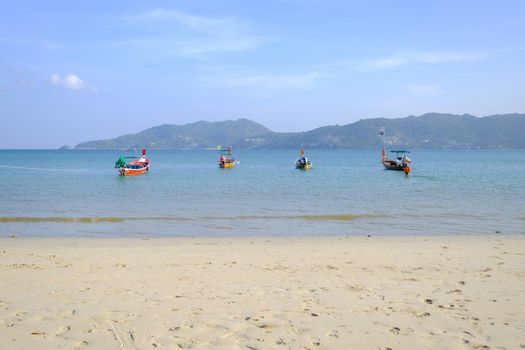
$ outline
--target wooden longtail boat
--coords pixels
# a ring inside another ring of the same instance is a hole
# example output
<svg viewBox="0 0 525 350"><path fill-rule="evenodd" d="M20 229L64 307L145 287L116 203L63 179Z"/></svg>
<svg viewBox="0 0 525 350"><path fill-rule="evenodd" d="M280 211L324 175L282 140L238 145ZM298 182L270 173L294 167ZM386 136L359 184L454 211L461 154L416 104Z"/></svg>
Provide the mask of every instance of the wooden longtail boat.
<svg viewBox="0 0 525 350"><path fill-rule="evenodd" d="M312 168L312 164L310 160L304 155L304 151L303 148L300 148L300 158L297 159L295 163L296 169L307 170L311 169Z"/></svg>
<svg viewBox="0 0 525 350"><path fill-rule="evenodd" d="M225 168L223 169L229 168L233 168L235 164L235 160L231 155L231 147L228 147L228 149L221 149L219 148L220 153L221 151L221 156L219 157L218 164L220 168Z"/></svg>
<svg viewBox="0 0 525 350"><path fill-rule="evenodd" d="M115 164L115 168L119 169L119 175L124 176L134 176L138 175L145 174L149 171L149 167L150 163L146 156L146 150L142 148L142 153L141 157L135 160L129 162L125 159L131 157L126 157L122 154Z"/></svg>
<svg viewBox="0 0 525 350"><path fill-rule="evenodd" d="M385 168L385 169L390 170L404 171L407 176L411 170L410 166L411 160L406 154L411 152L404 150L391 150L391 152L396 154L396 159L394 160L387 158L384 149L382 149L382 155L381 162Z"/></svg>

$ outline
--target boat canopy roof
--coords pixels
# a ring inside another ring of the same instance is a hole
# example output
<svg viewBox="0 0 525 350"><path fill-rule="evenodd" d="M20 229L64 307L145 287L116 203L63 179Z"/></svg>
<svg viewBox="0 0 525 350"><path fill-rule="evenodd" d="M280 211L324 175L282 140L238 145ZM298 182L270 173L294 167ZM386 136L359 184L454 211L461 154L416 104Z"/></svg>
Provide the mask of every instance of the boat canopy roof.
<svg viewBox="0 0 525 350"><path fill-rule="evenodd" d="M391 150L390 152L398 154L409 153L411 152L407 150Z"/></svg>
<svg viewBox="0 0 525 350"><path fill-rule="evenodd" d="M226 148L228 149L224 149L218 148L219 152L221 152L221 154L230 155L231 155L232 152L231 147Z"/></svg>

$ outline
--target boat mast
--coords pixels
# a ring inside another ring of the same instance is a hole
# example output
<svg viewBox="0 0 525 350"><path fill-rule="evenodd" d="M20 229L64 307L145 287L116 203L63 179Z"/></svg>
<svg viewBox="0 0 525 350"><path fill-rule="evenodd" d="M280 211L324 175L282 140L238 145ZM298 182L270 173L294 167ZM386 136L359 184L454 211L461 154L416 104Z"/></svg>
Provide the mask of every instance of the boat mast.
<svg viewBox="0 0 525 350"><path fill-rule="evenodd" d="M386 159L385 148L385 127L381 127L378 132L381 137L382 141L382 151L381 153L382 157L382 161Z"/></svg>

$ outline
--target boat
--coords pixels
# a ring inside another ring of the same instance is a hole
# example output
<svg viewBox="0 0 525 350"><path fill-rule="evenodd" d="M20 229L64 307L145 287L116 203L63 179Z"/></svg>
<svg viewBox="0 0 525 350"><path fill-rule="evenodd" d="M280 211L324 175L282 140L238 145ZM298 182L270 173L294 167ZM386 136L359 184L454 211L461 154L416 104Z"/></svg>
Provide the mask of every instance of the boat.
<svg viewBox="0 0 525 350"><path fill-rule="evenodd" d="M312 168L312 164L310 160L305 156L303 148L301 148L300 151L300 158L297 159L295 163L296 168L299 169L304 170L308 170Z"/></svg>
<svg viewBox="0 0 525 350"><path fill-rule="evenodd" d="M115 164L115 168L119 169L119 175L124 176L133 176L138 175L145 174L149 171L149 167L150 163L146 156L146 149L142 149L142 154L140 158L130 161L127 160L136 158L132 157L121 155Z"/></svg>
<svg viewBox="0 0 525 350"><path fill-rule="evenodd" d="M389 159L387 157L384 148L382 150L382 155L381 162L385 168L385 169L390 170L404 171L407 176L411 171L410 165L412 160L406 155L411 152L404 150L391 150L390 152L395 154L395 160Z"/></svg>
<svg viewBox="0 0 525 350"><path fill-rule="evenodd" d="M235 160L231 155L231 146L226 149L221 149L219 146L218 148L221 153L218 162L219 167L224 169L229 168L233 168L235 164Z"/></svg>

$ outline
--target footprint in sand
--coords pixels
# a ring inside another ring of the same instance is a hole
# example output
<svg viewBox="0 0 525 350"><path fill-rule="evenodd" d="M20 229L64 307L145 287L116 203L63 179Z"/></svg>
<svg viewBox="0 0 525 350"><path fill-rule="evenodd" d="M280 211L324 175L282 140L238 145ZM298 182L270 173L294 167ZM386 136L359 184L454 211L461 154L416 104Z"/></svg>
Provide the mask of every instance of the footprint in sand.
<svg viewBox="0 0 525 350"><path fill-rule="evenodd" d="M320 346L321 342L320 344L320 340L319 338L314 336L310 336L309 339L309 340L313 346Z"/></svg>
<svg viewBox="0 0 525 350"><path fill-rule="evenodd" d="M447 291L446 294L454 294L452 293L461 294L462 292L462 290L458 289L454 289L454 290Z"/></svg>
<svg viewBox="0 0 525 350"><path fill-rule="evenodd" d="M76 314L76 310L72 309L74 310L67 310L61 313L62 316L65 317L71 317L75 315Z"/></svg>
<svg viewBox="0 0 525 350"><path fill-rule="evenodd" d="M279 338L276 342L277 345L286 345L286 343L284 339L283 338Z"/></svg>
<svg viewBox="0 0 525 350"><path fill-rule="evenodd" d="M275 325L266 323L262 323L264 324L257 325L257 327L265 330L267 334L268 333L271 333L273 328L275 328Z"/></svg>
<svg viewBox="0 0 525 350"><path fill-rule="evenodd" d="M338 336L338 331L336 330L330 330L332 331L328 332L327 336L334 337L334 338L338 338L339 334Z"/></svg>
<svg viewBox="0 0 525 350"><path fill-rule="evenodd" d="M400 328L396 327L394 327L389 330L392 334L397 335L399 335L400 331Z"/></svg>
<svg viewBox="0 0 525 350"><path fill-rule="evenodd" d="M55 334L55 336L62 337L71 329L71 326L65 326L58 328L58 329Z"/></svg>
<svg viewBox="0 0 525 350"><path fill-rule="evenodd" d="M77 350L81 349L85 347L89 344L88 341L84 340L82 340L82 341L74 345L73 349L76 350Z"/></svg>

